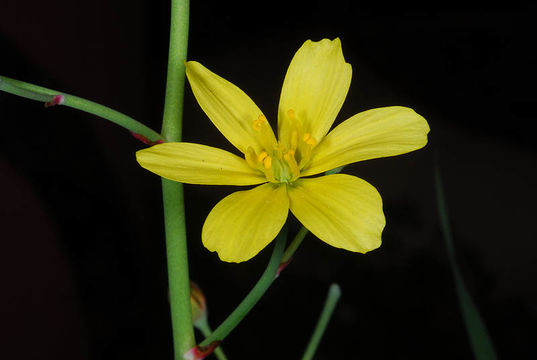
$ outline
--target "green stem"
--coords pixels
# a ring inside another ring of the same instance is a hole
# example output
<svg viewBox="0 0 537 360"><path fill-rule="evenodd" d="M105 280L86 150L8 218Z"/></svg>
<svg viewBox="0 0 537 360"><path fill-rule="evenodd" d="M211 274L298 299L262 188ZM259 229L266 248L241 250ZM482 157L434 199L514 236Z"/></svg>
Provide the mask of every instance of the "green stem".
<svg viewBox="0 0 537 360"><path fill-rule="evenodd" d="M309 230L304 227L302 227L298 232L297 234L285 251L282 258L282 263L285 263L289 261L300 245L304 239L305 237L309 232Z"/></svg>
<svg viewBox="0 0 537 360"><path fill-rule="evenodd" d="M169 284L169 296L175 358L180 360L187 351L195 346L195 340L191 314L189 280L188 265L185 222L183 190L182 184L171 181L166 179L162 179L162 185L164 209L164 215L166 242L167 263Z"/></svg>
<svg viewBox="0 0 537 360"><path fill-rule="evenodd" d="M315 329L308 345L302 358L302 360L311 360L314 355L327 326L332 314L339 299L341 295L340 287L336 284L332 284L330 287L325 304Z"/></svg>
<svg viewBox="0 0 537 360"><path fill-rule="evenodd" d="M2 76L0 76L0 90L22 97L42 102L48 102L53 100L54 96L59 95L63 96L63 101L59 105L63 105L83 111L100 117L110 121L130 131L143 136L152 142L156 142L163 139L161 135L153 130L134 119L117 111L89 100L65 93L21 81Z"/></svg>
<svg viewBox="0 0 537 360"><path fill-rule="evenodd" d="M162 129L162 133L168 141L180 141L182 136L182 120L185 78L185 67L184 63L186 60L188 41L189 11L189 0L171 0L171 11L170 34L168 62L164 112L164 119Z"/></svg>
<svg viewBox="0 0 537 360"><path fill-rule="evenodd" d="M183 185L166 179L162 179L167 258L168 268L170 306L175 358L183 359L186 352L195 346L195 339L191 313L186 231L184 206ZM167 141L181 141L185 74L184 63L186 59L188 39L189 0L171 0L171 11L170 36L165 105L163 119L162 134Z"/></svg>
<svg viewBox="0 0 537 360"><path fill-rule="evenodd" d="M215 331L201 342L200 346L206 346L210 344L214 341L222 341L240 322L248 313L259 300L276 278L277 271L281 261L285 246L287 233L285 225L284 227L280 232L276 239L272 255L268 265L261 277L254 287L238 306Z"/></svg>

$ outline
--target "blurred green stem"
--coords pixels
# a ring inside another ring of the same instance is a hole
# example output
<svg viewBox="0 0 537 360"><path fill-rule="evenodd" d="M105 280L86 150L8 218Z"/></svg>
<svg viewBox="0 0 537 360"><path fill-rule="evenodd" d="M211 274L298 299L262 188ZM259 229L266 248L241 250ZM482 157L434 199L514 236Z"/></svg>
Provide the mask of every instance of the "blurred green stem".
<svg viewBox="0 0 537 360"><path fill-rule="evenodd" d="M341 295L340 287L336 284L332 284L329 289L325 304L322 311L315 329L308 345L302 358L302 360L312 360L314 355L327 326L332 314L339 299Z"/></svg>
<svg viewBox="0 0 537 360"><path fill-rule="evenodd" d="M183 184L162 178L162 182L166 244L169 286L169 294L175 359L183 359L186 352L195 346L195 342L190 303L190 284L189 279L184 205ZM182 137L182 125L185 73L184 62L187 54L189 15L189 0L171 0L170 38L165 103L162 130L162 134L166 141L179 142Z"/></svg>

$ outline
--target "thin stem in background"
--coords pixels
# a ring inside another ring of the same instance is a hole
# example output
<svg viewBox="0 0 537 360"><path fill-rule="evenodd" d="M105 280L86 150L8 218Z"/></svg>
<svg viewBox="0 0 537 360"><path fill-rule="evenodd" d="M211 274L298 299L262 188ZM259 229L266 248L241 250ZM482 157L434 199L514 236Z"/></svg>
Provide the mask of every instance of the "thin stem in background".
<svg viewBox="0 0 537 360"><path fill-rule="evenodd" d="M340 287L336 284L332 284L329 289L327 297L322 311L315 329L304 353L302 360L312 360L314 355L327 326L332 314L339 299L341 295Z"/></svg>
<svg viewBox="0 0 537 360"><path fill-rule="evenodd" d="M190 303L190 286L188 266L187 243L185 220L183 185L163 178L162 184L168 272L170 305L175 359L182 359L189 350L195 347L195 342ZM170 36L166 91L162 130L162 134L167 141L181 141L185 74L184 62L187 54L189 17L189 0L171 0Z"/></svg>

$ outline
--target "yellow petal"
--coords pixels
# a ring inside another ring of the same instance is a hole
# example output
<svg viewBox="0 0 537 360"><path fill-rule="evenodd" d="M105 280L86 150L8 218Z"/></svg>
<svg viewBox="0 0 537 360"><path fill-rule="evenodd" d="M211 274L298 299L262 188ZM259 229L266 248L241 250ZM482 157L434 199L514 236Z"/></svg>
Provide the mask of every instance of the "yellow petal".
<svg viewBox="0 0 537 360"><path fill-rule="evenodd" d="M196 184L223 185L252 185L267 182L262 172L250 168L244 159L226 151L216 148L198 144L180 142L182 143L164 143L136 152L137 160L142 167L163 177L172 180L185 183Z"/></svg>
<svg viewBox="0 0 537 360"><path fill-rule="evenodd" d="M200 106L212 122L227 139L244 154L250 145L257 153L263 148L265 142L276 143L274 134L267 121L265 131L261 131L259 121L260 116L264 117L261 111L253 101L243 91L233 84L212 72L199 63L190 60L186 65L186 73L193 92Z"/></svg>
<svg viewBox="0 0 537 360"><path fill-rule="evenodd" d="M208 250L217 252L221 260L229 262L240 262L248 260L254 256L271 242L276 236L284 225L288 214L289 204L286 187L269 183L262 185L250 190L236 192L221 200L212 210L205 221L202 232L202 242Z"/></svg>
<svg viewBox="0 0 537 360"><path fill-rule="evenodd" d="M427 121L421 116L409 108L396 106L373 109L356 114L333 129L313 151L310 167L302 170L302 176L314 175L344 165L364 160L397 155L419 149L426 145L429 128Z"/></svg>
<svg viewBox="0 0 537 360"><path fill-rule="evenodd" d="M293 110L295 116L302 125L303 132L310 134L318 143L331 127L346 97L351 81L352 69L350 64L346 63L342 53L340 40L337 38L332 41L325 39L318 42L306 41L293 57L284 80L279 106L278 120L279 138L284 138L289 121L289 110Z"/></svg>
<svg viewBox="0 0 537 360"><path fill-rule="evenodd" d="M291 211L303 225L321 240L335 247L357 252L364 253L379 247L381 243L381 234L385 225L385 220L382 208L382 200L376 189L365 181L353 176L342 174L337 174L308 179L301 179L295 182L293 186L288 187Z"/></svg>

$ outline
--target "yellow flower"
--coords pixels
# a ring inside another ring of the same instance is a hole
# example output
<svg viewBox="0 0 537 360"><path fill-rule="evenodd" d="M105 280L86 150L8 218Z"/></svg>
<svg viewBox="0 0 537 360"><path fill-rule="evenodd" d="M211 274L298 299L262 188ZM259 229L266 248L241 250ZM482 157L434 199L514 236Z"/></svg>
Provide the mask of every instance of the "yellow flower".
<svg viewBox="0 0 537 360"><path fill-rule="evenodd" d="M360 178L343 174L310 177L347 164L369 159L397 155L418 149L426 145L429 127L425 119L411 109L397 106L374 109L358 113L329 131L346 97L350 85L352 68L343 58L340 40L324 39L318 42L306 41L292 59L283 84L278 111L278 139L260 109L241 89L194 61L186 62L186 73L193 92L200 106L220 132L242 153L241 157L220 149L193 143L165 143L137 152L137 159L141 166L165 178L185 183L220 185L260 185L249 190L235 192L221 200L212 210L205 221L202 232L202 242L208 250L217 252L221 260L231 262L243 262L253 257L273 240L284 224L290 210L303 225L321 240L335 247L357 252L364 253L379 247L385 222L380 195L374 187Z"/></svg>

